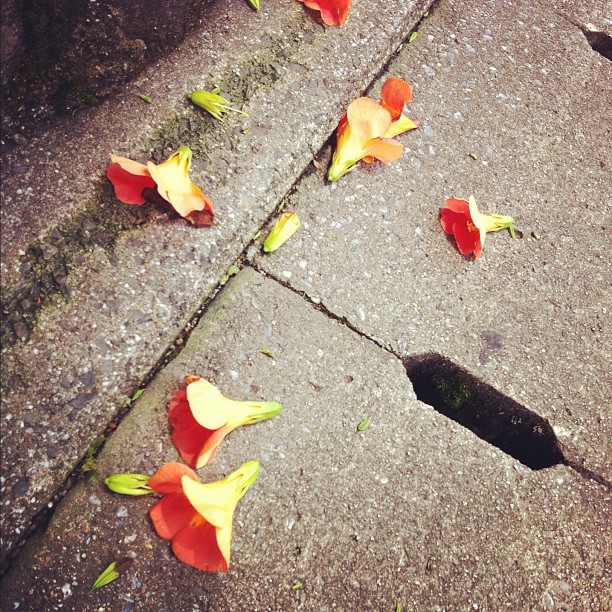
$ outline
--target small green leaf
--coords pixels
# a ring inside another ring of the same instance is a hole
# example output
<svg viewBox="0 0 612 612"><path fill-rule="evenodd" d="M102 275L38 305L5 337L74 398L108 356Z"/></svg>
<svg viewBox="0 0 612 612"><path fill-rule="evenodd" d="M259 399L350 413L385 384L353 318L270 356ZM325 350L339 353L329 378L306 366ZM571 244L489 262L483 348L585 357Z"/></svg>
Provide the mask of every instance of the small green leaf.
<svg viewBox="0 0 612 612"><path fill-rule="evenodd" d="M427 11L425 11L423 15L423 19L424 18L428 17L430 13L429 10Z"/></svg>
<svg viewBox="0 0 612 612"><path fill-rule="evenodd" d="M262 231L260 230L253 236L253 240L257 240L261 235Z"/></svg>
<svg viewBox="0 0 612 612"><path fill-rule="evenodd" d="M148 96L144 94L137 94L140 99L149 104L153 103L152 102L152 99Z"/></svg>
<svg viewBox="0 0 612 612"><path fill-rule="evenodd" d="M473 152L469 152L468 155L469 156L473 159L476 160L478 160L478 156L474 153Z"/></svg>
<svg viewBox="0 0 612 612"><path fill-rule="evenodd" d="M284 208L286 204L284 200L283 202L281 202L277 210L277 212L281 212Z"/></svg>
<svg viewBox="0 0 612 612"><path fill-rule="evenodd" d="M106 585L118 578L120 574L126 571L133 563L133 559L125 557L111 563L100 575L91 587L90 592Z"/></svg>
<svg viewBox="0 0 612 612"><path fill-rule="evenodd" d="M372 418L368 417L362 421L357 427L357 430L360 431L367 429L371 422L371 419Z"/></svg>
<svg viewBox="0 0 612 612"><path fill-rule="evenodd" d="M270 350L266 349L261 349L259 352L273 359L274 359L274 355Z"/></svg>
<svg viewBox="0 0 612 612"><path fill-rule="evenodd" d="M303 583L299 582L295 584L290 588L293 590L297 590L303 588Z"/></svg>
<svg viewBox="0 0 612 612"><path fill-rule="evenodd" d="M222 285L226 284L230 277L234 276L240 272L240 267L239 269L236 265L232 265L225 274L221 277L220 282L221 286Z"/></svg>
<svg viewBox="0 0 612 612"><path fill-rule="evenodd" d="M131 402L133 402L137 400L144 392L144 389L138 389L131 399Z"/></svg>
<svg viewBox="0 0 612 612"><path fill-rule="evenodd" d="M248 0L252 7L253 6L258 12L260 8L260 0Z"/></svg>
<svg viewBox="0 0 612 612"><path fill-rule="evenodd" d="M409 43L415 42L414 41L417 37L418 36L418 32L414 32L410 35L409 39Z"/></svg>
<svg viewBox="0 0 612 612"><path fill-rule="evenodd" d="M395 609L395 612L401 612L401 602L399 601L397 601Z"/></svg>

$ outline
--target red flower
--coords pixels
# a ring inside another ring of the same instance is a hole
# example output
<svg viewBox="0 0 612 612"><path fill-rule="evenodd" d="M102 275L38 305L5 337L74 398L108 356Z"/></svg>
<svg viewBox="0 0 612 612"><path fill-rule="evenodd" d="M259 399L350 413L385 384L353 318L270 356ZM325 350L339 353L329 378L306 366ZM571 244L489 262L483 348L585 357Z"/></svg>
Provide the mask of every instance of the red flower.
<svg viewBox="0 0 612 612"><path fill-rule="evenodd" d="M305 4L309 8L320 11L322 19L327 25L340 25L344 23L347 17L352 0L298 0Z"/></svg>
<svg viewBox="0 0 612 612"><path fill-rule="evenodd" d="M195 473L187 467L177 463L166 464L152 477L148 479L148 486L156 492L165 496L148 511L159 537L172 541L172 549L178 559L187 564L203 571L228 570L230 558L233 513L239 500L259 475L259 462L250 461L222 481L205 484L199 482Z"/></svg>
<svg viewBox="0 0 612 612"><path fill-rule="evenodd" d="M179 390L170 401L168 417L173 430L171 439L184 461L196 469L211 463L224 437L239 426L258 422L274 416L281 410L282 406L275 402L242 402L225 398L216 387L204 379L194 376L186 376L187 387Z"/></svg>
<svg viewBox="0 0 612 612"><path fill-rule="evenodd" d="M441 217L440 221L443 229L446 233L454 235L459 251L463 256L474 252L476 259L481 256L487 232L496 231L507 228L514 238L513 218L509 216L495 215L486 215L479 212L474 197L470 196L469 201L454 198L448 199L445 206L441 211Z"/></svg>

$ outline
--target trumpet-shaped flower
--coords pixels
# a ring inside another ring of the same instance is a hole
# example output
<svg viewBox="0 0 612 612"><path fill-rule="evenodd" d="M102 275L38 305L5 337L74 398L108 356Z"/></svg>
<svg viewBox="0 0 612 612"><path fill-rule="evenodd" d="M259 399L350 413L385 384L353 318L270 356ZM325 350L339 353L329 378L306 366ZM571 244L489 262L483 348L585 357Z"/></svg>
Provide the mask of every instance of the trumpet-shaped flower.
<svg viewBox="0 0 612 612"><path fill-rule="evenodd" d="M232 431L242 425L252 424L269 418L277 414L282 408L281 404L275 402L237 401L224 397L216 387L204 379L194 376L186 376L187 387L179 390L170 401L168 417L173 430L172 435L173 443L186 463L196 469L211 463L223 439Z"/></svg>
<svg viewBox="0 0 612 612"><path fill-rule="evenodd" d="M202 90L195 91L189 95L189 99L196 105L204 109L214 117L219 120L223 120L223 114L231 110L248 117L247 113L229 106L230 102L219 95L220 88L216 88L209 92ZM259 6L254 5L257 10L259 10Z"/></svg>
<svg viewBox="0 0 612 612"><path fill-rule="evenodd" d="M405 81L395 78L389 78L382 87L381 92L381 105L391 114L392 122L390 127L384 135L385 138L392 138L409 130L416 129L420 123L410 120L403 112L405 107L412 97L412 89Z"/></svg>
<svg viewBox="0 0 612 612"><path fill-rule="evenodd" d="M272 252L276 250L286 242L300 227L300 222L296 213L286 211L288 212L283 212L272 231L265 240L263 248L264 252Z"/></svg>
<svg viewBox="0 0 612 612"><path fill-rule="evenodd" d="M336 149L328 173L328 180L336 181L345 174L353 169L356 163L361 159L368 162L378 159L382 161L394 161L402 155L403 145L397 141L383 137L392 123L391 113L373 100L363 97L355 100L349 105L346 115L341 121L338 128Z"/></svg>
<svg viewBox="0 0 612 612"><path fill-rule="evenodd" d="M115 192L117 198L124 203L129 204L141 205L146 203L146 199L143 195L143 191L148 188L154 189L156 185L151 175L147 166L123 157L111 155L112 164L107 169L107 176L113 185Z"/></svg>
<svg viewBox="0 0 612 612"><path fill-rule="evenodd" d="M214 214L212 203L202 192L199 188L192 183L189 177L189 171L192 159L192 153L189 147L182 146L166 160L166 161L158 165L148 161L148 171L155 182L160 196L169 203L176 212L197 226L208 226L212 225Z"/></svg>
<svg viewBox="0 0 612 612"><path fill-rule="evenodd" d="M153 477L148 479L148 484L154 491L163 495L162 499L150 509L149 514L159 536L172 542L172 550L180 561L203 571L228 570L230 560L232 525L233 515L238 502L257 478L259 471L259 462L250 461L221 481L205 484L199 482L195 473L186 466L176 463L165 464Z"/></svg>
<svg viewBox="0 0 612 612"><path fill-rule="evenodd" d="M477 259L481 256L487 233L504 229L508 229L514 239L513 219L511 216L483 214L478 210L474 196L470 196L468 201L454 198L448 199L445 206L441 211L441 226L446 233L454 235L460 253L466 255L473 252Z"/></svg>
<svg viewBox="0 0 612 612"><path fill-rule="evenodd" d="M214 211L211 201L189 180L189 170L191 165L192 153L189 147L182 146L165 162L159 165L149 162L146 166L126 158L117 156L111 156L112 163L107 170L107 176L113 184L117 198L126 204L144 204L148 201L154 202L176 212L198 227L207 227L213 225Z"/></svg>
<svg viewBox="0 0 612 612"><path fill-rule="evenodd" d="M305 4L309 8L320 11L323 22L329 25L340 25L344 23L347 18L349 10L352 0L298 0Z"/></svg>

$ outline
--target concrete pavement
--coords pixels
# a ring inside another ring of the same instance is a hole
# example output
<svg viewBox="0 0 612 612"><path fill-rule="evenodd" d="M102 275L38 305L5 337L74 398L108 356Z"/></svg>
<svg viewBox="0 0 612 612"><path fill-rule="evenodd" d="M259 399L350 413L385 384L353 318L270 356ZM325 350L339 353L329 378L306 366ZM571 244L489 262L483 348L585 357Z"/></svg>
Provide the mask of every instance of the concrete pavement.
<svg viewBox="0 0 612 612"><path fill-rule="evenodd" d="M400 600L404 609L604 609L611 603L607 554L610 457L608 290L605 278L606 247L603 206L608 191L610 62L591 49L582 31L553 4L442 2L421 25L417 38L387 64L387 58L413 25L422 7L396 8L393 20L356 2L344 29L315 31L314 38L337 46L325 66L314 68L313 49L297 45L308 71L289 70L250 97L245 106L251 117L271 117L266 133L251 127L222 157L237 175L212 191L214 201L244 203L218 215L218 228L210 234L158 218L119 234L113 250L89 245L69 275L73 296L40 312L31 335L5 352L3 434L8 436L9 471L3 470L5 552L69 473L78 457L215 288L220 275L233 262L292 185L284 207L299 212L303 228L276 254L261 256L257 240L240 260L245 269L210 303L182 353L155 376L104 447L98 461L102 478L113 472L153 472L165 461L178 459L167 432L166 405L185 373L208 377L230 397L275 399L286 406L276 419L232 433L202 478L214 480L250 459L262 460L262 475L237 510L232 565L227 575L206 575L179 564L145 517L152 500L112 496L99 481L78 483L60 504L45 532L29 541L3 582L2 609L392 610ZM561 464L534 471L417 399L403 364L431 352L463 367L478 387L480 379L548 424L564 458L592 475ZM347 101L362 93L379 67L386 66L368 94L375 98L388 75L407 79L415 88L409 116L422 120L420 130L400 136L406 151L396 163L359 168L332 186L325 179L312 160L325 167L331 152L329 144L319 151ZM482 260L465 261L440 229L437 214L446 197L475 195L483 211L513 215L523 238L490 235ZM135 558L133 569L110 586L88 595L91 583L111 560L127 554ZM316 69L327 71L329 103L315 108L303 85ZM381 20L379 48L366 45L376 65L347 49ZM296 23L317 28L288 2L286 11L268 8L268 19L286 19L285 42ZM16 264L3 270L9 286L18 277ZM211 153L209 166L194 173L209 178L217 162ZM362 433L355 428L367 416L373 423ZM288 108L284 92L291 90L297 107ZM99 146L98 170L106 154Z"/></svg>

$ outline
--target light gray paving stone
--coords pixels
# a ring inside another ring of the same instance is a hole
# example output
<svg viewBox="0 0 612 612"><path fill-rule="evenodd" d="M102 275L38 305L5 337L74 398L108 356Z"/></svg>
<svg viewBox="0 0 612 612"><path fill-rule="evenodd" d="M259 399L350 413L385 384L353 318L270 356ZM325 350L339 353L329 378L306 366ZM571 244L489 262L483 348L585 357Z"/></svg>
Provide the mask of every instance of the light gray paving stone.
<svg viewBox="0 0 612 612"><path fill-rule="evenodd" d="M33 308L42 297L41 311L27 341L20 342L2 354L3 413L2 556L20 539L30 520L47 503L86 450L216 288L220 279L331 133L346 101L366 87L418 20L429 1L389 0L383 12L366 3L357 3L343 28L325 28L296 0L267 1L256 15L244 0L218 3L204 30L191 36L175 53L157 63L145 75L98 109L84 110L3 155L2 214L1 232L3 299L32 283L34 293L19 308ZM195 156L192 178L214 202L217 215L213 229L196 229L182 220L170 221L154 213L146 213L141 224L132 226L104 175L111 153L160 161L180 145L190 144ZM218 83L228 97L242 104L249 117L233 116L221 125L187 102L185 95L196 88L209 88ZM57 273L70 296L45 298L44 273L23 279L24 267L47 265L53 273L56 264L67 265ZM42 255L30 262L29 248L38 244ZM135 94L147 92L154 102L146 104ZM17 332L27 338L28 328L20 321ZM18 307L13 304L4 314L10 316Z"/></svg>
<svg viewBox="0 0 612 612"><path fill-rule="evenodd" d="M2 586L2 609L89 610L393 610L399 600L403 610L606 609L610 594L606 562L606 490L563 465L534 472L416 400L400 360L314 308L294 293L246 268L218 295L177 359L154 380L107 443L99 458L100 481L79 483L59 506L47 531L29 545ZM234 520L232 563L228 574L205 574L181 564L172 556L168 543L156 537L145 514L155 500L120 496L106 491L101 479L115 472L150 472L178 457L170 441L166 413L167 403L187 372L207 377L231 397L276 400L284 404L281 413L270 421L237 430L224 441L213 464L199 472L204 481L224 476L248 459L261 461L261 476L239 504ZM87 591L106 564L126 554L136 561L126 575L92 594ZM367 416L372 424L361 433L355 428ZM260 353L262 347L273 352L274 360Z"/></svg>
<svg viewBox="0 0 612 612"><path fill-rule="evenodd" d="M331 151L320 158L323 170L312 169L286 203L286 210L297 210L303 226L289 242L272 255L253 255L258 266L401 355L442 354L550 421L568 456L610 480L612 474L610 356L608 251L610 132L611 63L590 48L580 30L555 12L520 1L510 3L453 1L441 4L423 24L415 41L404 48L370 93L375 100L386 77L402 77L414 86L414 98L408 105L410 117L422 120L421 128L398 137L406 147L401 160L388 164L362 165L333 185L323 179ZM474 194L482 212L513 215L523 237L513 241L506 232L488 235L482 259L471 261L462 257L439 225L439 210L449 197L467 198Z"/></svg>

